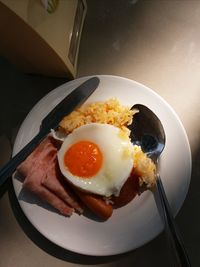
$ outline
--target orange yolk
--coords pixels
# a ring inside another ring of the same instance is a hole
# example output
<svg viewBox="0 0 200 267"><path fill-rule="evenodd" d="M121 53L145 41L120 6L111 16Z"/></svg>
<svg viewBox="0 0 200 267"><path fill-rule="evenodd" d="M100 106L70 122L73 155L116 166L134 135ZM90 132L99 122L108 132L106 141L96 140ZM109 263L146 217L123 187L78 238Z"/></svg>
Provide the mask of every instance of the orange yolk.
<svg viewBox="0 0 200 267"><path fill-rule="evenodd" d="M72 174L81 177L85 178L89 178L95 175L100 169L102 165L103 160L103 156L99 148L96 144L89 141L79 141L71 146L65 153L64 158L64 163L65 165Z"/></svg>

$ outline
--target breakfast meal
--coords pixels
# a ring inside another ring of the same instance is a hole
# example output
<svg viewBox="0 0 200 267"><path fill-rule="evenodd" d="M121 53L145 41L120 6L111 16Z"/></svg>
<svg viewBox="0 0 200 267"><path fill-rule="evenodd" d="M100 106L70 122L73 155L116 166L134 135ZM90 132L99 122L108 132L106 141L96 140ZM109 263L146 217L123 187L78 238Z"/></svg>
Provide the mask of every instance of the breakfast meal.
<svg viewBox="0 0 200 267"><path fill-rule="evenodd" d="M141 194L145 189L152 188L155 184L155 165L147 155L142 151L140 146L133 145L130 139L130 131L128 127L134 120L134 114L140 111L123 105L116 99L108 99L110 100L84 105L62 119L57 130L53 130L26 159L16 170L24 177L23 187L35 194L48 203L63 215L70 216L75 212L79 214L83 214L87 208L95 215L105 220L112 216L113 210L128 204L135 196Z"/></svg>

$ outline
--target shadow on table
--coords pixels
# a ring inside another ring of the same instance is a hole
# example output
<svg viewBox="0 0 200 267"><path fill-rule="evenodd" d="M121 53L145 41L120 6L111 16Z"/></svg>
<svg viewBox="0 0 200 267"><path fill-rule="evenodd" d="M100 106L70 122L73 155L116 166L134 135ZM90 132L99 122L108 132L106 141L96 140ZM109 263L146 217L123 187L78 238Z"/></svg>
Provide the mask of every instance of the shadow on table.
<svg viewBox="0 0 200 267"><path fill-rule="evenodd" d="M47 77L39 75L31 75L25 74L21 72L7 61L4 58L0 57L0 115L0 136L2 133L11 139L14 129L19 126L32 108L40 99L52 90L69 80L67 78Z"/></svg>
<svg viewBox="0 0 200 267"><path fill-rule="evenodd" d="M10 184L10 180L9 182L10 178L8 178L6 182L0 187L0 200L1 198L8 189Z"/></svg>

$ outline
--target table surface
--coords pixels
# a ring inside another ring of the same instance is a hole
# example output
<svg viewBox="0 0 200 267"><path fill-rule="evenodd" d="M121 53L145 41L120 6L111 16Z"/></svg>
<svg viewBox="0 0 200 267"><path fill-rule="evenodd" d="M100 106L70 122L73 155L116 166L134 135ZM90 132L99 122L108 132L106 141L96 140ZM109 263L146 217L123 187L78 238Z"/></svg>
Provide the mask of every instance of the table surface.
<svg viewBox="0 0 200 267"><path fill-rule="evenodd" d="M173 108L180 118L187 132L192 152L192 174L189 192L176 220L182 234L191 260L192 266L196 267L200 266L199 256L200 252L200 215L199 211L200 197L199 191L200 165L200 79L200 1L144 1L128 0L124 1L108 0L89 0L88 5L88 11L85 22L81 41L78 65L78 77L95 74L106 74L122 76L141 82L162 96ZM170 259L166 239L163 233L146 245L127 254L109 257L92 257L75 254L57 247L39 234L27 220L18 205L10 183L0 190L0 267L29 267L99 266L107 266L111 267L126 266L157 266L170 267ZM11 151L9 140L13 141L19 126L28 112L38 100L51 90L67 81L66 79L52 78L25 75L21 73L2 58L0 62L0 147L1 151L0 160L0 165L7 161Z"/></svg>

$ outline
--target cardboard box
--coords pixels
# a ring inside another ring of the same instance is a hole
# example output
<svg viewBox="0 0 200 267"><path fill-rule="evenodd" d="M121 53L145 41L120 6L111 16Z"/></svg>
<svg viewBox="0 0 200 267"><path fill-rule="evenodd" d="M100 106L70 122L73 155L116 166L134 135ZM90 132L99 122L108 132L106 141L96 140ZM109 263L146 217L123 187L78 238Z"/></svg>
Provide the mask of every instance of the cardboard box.
<svg viewBox="0 0 200 267"><path fill-rule="evenodd" d="M87 8L85 0L60 0L56 9L53 13L49 13L45 8L41 0L22 0L18 1L14 0L0 0L0 54L6 58L12 63L16 65L23 71L26 73L32 73L58 77L66 77L73 78L76 76L78 55L83 24L85 17Z"/></svg>

